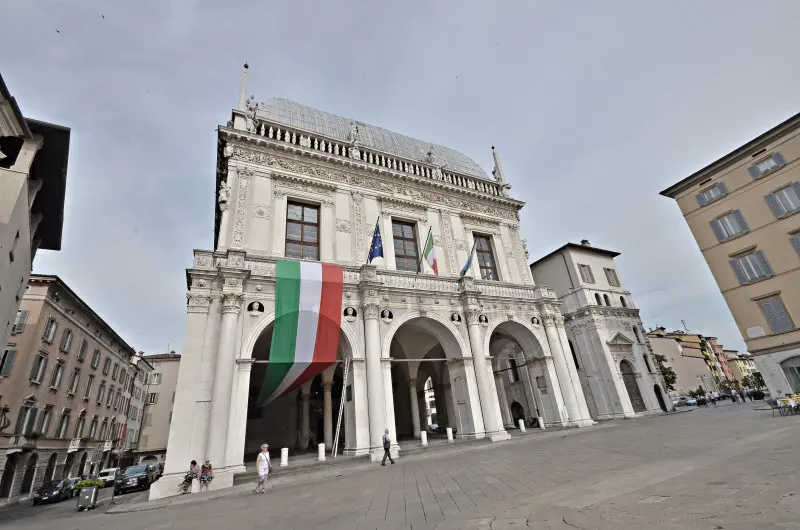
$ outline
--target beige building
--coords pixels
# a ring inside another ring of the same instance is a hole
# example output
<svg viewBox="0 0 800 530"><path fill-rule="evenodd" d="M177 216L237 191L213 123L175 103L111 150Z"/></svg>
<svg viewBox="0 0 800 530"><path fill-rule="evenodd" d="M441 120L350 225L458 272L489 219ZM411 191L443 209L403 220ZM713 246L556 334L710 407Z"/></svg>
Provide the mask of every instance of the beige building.
<svg viewBox="0 0 800 530"><path fill-rule="evenodd" d="M165 354L150 355L143 358L152 366L144 398L144 418L138 445L138 458L140 462L146 461L163 463L166 453L179 370L181 356L173 351ZM202 455L186 455L187 462L193 458L197 460L201 459Z"/></svg>
<svg viewBox="0 0 800 530"><path fill-rule="evenodd" d="M755 372L758 371L754 361L750 354L740 354L735 350L724 350L734 379L740 382L742 382L745 377L752 377Z"/></svg>
<svg viewBox="0 0 800 530"><path fill-rule="evenodd" d="M128 387L135 368L130 364L135 352L115 331L57 276L32 275L20 305L18 321L0 360L0 466L3 470L0 486L0 502L16 502L27 497L43 482L54 477L74 476L95 471L123 457L129 398Z"/></svg>
<svg viewBox="0 0 800 530"><path fill-rule="evenodd" d="M701 386L706 390L719 391L709 366L707 355L703 354L700 335L677 332L667 333L664 328L658 328L646 334L653 352L657 355L663 355L667 360L666 364L673 369L676 375L675 389L669 392L671 396L684 396Z"/></svg>
<svg viewBox="0 0 800 530"><path fill-rule="evenodd" d="M794 216L800 209L800 113L660 193L676 200L713 274L745 341L773 396L791 392L800 392L800 330L796 329L800 318L800 216Z"/></svg>
<svg viewBox="0 0 800 530"><path fill-rule="evenodd" d="M33 260L38 248L60 250L70 132L68 128L25 118L0 76L0 344L6 344L13 326L21 325L14 319L31 270Z"/></svg>

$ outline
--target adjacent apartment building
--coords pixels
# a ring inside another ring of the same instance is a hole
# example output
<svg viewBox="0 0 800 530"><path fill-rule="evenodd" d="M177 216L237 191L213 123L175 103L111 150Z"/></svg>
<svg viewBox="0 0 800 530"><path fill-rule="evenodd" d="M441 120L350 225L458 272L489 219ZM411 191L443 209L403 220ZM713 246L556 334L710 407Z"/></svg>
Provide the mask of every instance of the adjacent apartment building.
<svg viewBox="0 0 800 530"><path fill-rule="evenodd" d="M553 289L561 302L571 358L577 370L589 410L594 420L601 420L656 413L671 409L660 371L652 358L638 310L629 291L625 288L617 271L614 259L619 256L618 252L593 247L586 239L579 244L569 243L529 265L535 282Z"/></svg>
<svg viewBox="0 0 800 530"><path fill-rule="evenodd" d="M70 130L64 127L29 119L23 116L17 103L0 76L0 346L7 343L12 326L16 326L15 317L26 286L37 249L61 250L61 241L67 164L70 138Z"/></svg>
<svg viewBox="0 0 800 530"><path fill-rule="evenodd" d="M95 472L124 458L124 446L130 398L127 388L137 368L131 364L136 352L58 276L32 275L21 302L16 324L0 359L0 470L0 503L13 503L26 498L46 480Z"/></svg>
<svg viewBox="0 0 800 530"><path fill-rule="evenodd" d="M666 358L666 364L673 369L676 375L676 382L673 389L669 392L672 397L684 396L700 387L707 391L719 391L717 383L710 367L713 363L710 358L708 353L704 353L701 335L685 333L679 331L667 332L665 328L661 327L649 332L647 336L653 352Z"/></svg>
<svg viewBox="0 0 800 530"><path fill-rule="evenodd" d="M800 113L661 192L665 196L676 200L730 309L751 354L773 396L800 391L800 330L796 327L800 317L800 216L796 215L800 207Z"/></svg>
<svg viewBox="0 0 800 530"><path fill-rule="evenodd" d="M167 445L169 435L181 356L172 350L170 353L150 355L143 358L152 366L147 385L144 403L144 418L141 429L138 446L138 462L163 463L166 455ZM187 462L194 458L199 461L204 455L187 455Z"/></svg>
<svg viewBox="0 0 800 530"><path fill-rule="evenodd" d="M131 375L128 381L127 391L130 397L130 401L128 405L126 423L127 431L124 446L125 461L123 465L131 465L138 460L139 438L147 401L147 389L149 385L150 374L153 370L152 366L143 356L143 352L140 352L132 358Z"/></svg>

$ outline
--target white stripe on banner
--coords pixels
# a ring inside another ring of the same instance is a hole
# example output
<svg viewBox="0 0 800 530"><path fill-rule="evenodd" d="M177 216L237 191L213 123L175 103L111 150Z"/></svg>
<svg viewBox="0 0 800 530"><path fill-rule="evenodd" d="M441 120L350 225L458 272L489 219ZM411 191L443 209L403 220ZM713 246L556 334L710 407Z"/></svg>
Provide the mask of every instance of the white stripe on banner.
<svg viewBox="0 0 800 530"><path fill-rule="evenodd" d="M322 267L321 263L300 262L300 286L299 309L294 363L272 396L277 397L296 381L299 376L305 371L313 359L320 313L322 282Z"/></svg>

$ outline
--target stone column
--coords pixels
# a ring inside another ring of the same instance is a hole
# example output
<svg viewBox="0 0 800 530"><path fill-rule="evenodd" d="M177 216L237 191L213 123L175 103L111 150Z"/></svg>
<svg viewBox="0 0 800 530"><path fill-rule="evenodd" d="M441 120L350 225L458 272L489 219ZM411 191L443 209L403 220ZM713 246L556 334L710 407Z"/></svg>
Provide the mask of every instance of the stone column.
<svg viewBox="0 0 800 530"><path fill-rule="evenodd" d="M383 378L381 363L379 318L379 305L376 301L363 304L363 313L365 321L365 354L368 401L370 442L370 448L374 458L380 455L376 452L382 452L382 437L385 426L385 416Z"/></svg>
<svg viewBox="0 0 800 530"><path fill-rule="evenodd" d="M301 424L301 441L302 449L306 449L308 448L310 433L310 381L301 386L301 391L302 407L301 411L302 415Z"/></svg>
<svg viewBox="0 0 800 530"><path fill-rule="evenodd" d="M575 394L579 414L578 418L572 418L574 422L576 419L582 425L592 425L594 422L589 411L586 399L577 369L574 362L566 358L571 356L569 349L568 339L564 325L564 320L562 314L556 314L554 320L559 343L561 344L565 362Z"/></svg>
<svg viewBox="0 0 800 530"><path fill-rule="evenodd" d="M238 405L232 408L230 420L226 453L227 459L226 465L235 472L244 472L244 450L247 422L247 407L242 405L248 403L249 393L249 387L252 363L252 359L246 359L241 362L237 363L235 392L234 403ZM212 480L211 489L215 489Z"/></svg>
<svg viewBox="0 0 800 530"><path fill-rule="evenodd" d="M416 381L410 381L409 385L410 389L410 400L413 429L413 435L415 439L419 439L421 430L420 423L420 419Z"/></svg>
<svg viewBox="0 0 800 530"><path fill-rule="evenodd" d="M510 413L505 388L503 372L494 374L496 387L498 392L498 396L502 420L505 427L513 427L513 420Z"/></svg>
<svg viewBox="0 0 800 530"><path fill-rule="evenodd" d="M324 403L323 409L324 411L324 439L325 447L329 450L331 450L333 445L333 436L332 391L333 382L327 381L323 383L324 393L323 391Z"/></svg>
<svg viewBox="0 0 800 530"><path fill-rule="evenodd" d="M480 313L478 309L472 308L465 311L468 328L468 332L476 377L484 424L487 436L493 441L510 438L501 423L501 418L497 418L497 395L493 390L493 386L487 368L487 363L483 348L482 335L479 320Z"/></svg>
<svg viewBox="0 0 800 530"><path fill-rule="evenodd" d="M224 293L223 298L222 317L212 396L210 420L208 427L208 443L207 456L213 462L226 462L227 429L231 408L231 402L235 360L235 350L238 327L238 319L241 307L242 295L238 293Z"/></svg>
<svg viewBox="0 0 800 530"><path fill-rule="evenodd" d="M547 340L551 352L554 365L564 403L568 416L569 424L582 425L584 420L578 403L578 399L566 360L562 346L558 336L558 331L555 324L555 315L549 314L543 317L544 324Z"/></svg>

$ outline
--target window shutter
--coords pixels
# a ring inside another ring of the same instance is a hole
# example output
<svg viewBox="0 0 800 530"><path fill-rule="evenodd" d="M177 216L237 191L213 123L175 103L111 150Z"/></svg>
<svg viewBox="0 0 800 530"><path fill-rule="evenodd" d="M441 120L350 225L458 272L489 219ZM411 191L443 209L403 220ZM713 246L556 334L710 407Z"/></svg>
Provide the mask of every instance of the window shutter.
<svg viewBox="0 0 800 530"><path fill-rule="evenodd" d="M784 159L780 153L777 152L772 155L772 157L776 163L777 166L781 166L785 164L785 160Z"/></svg>
<svg viewBox="0 0 800 530"><path fill-rule="evenodd" d="M36 380L36 374L38 370L38 367L43 360L37 357L35 359L31 370L29 379L33 381Z"/></svg>
<svg viewBox="0 0 800 530"><path fill-rule="evenodd" d="M742 231L738 233L744 233L749 232L749 228L740 210L734 210L731 214L737 222Z"/></svg>
<svg viewBox="0 0 800 530"><path fill-rule="evenodd" d="M782 204L778 201L776 196L773 194L769 194L764 197L766 201L776 218L780 218L785 217L786 211Z"/></svg>
<svg viewBox="0 0 800 530"><path fill-rule="evenodd" d="M798 198L800 198L800 182L793 182L791 186ZM26 313L26 317L27 319L27 315Z"/></svg>
<svg viewBox="0 0 800 530"><path fill-rule="evenodd" d="M723 242L726 238L723 230L718 220L715 219L710 222L713 231L719 242Z"/></svg>
<svg viewBox="0 0 800 530"><path fill-rule="evenodd" d="M22 333L25 328L29 313L29 311L25 310L20 310L17 314L13 328L11 333L14 334Z"/></svg>
<svg viewBox="0 0 800 530"><path fill-rule="evenodd" d="M720 192L723 197L727 195L728 194L728 190L726 185L722 182L721 182L717 184L717 186Z"/></svg>
<svg viewBox="0 0 800 530"><path fill-rule="evenodd" d="M25 417L25 415L27 408L23 406L20 409L18 414L14 432L17 434L22 434L23 424Z"/></svg>
<svg viewBox="0 0 800 530"><path fill-rule="evenodd" d="M796 252L800 255L800 235L797 235L797 234L792 236L791 241L792 241L792 245Z"/></svg>
<svg viewBox="0 0 800 530"><path fill-rule="evenodd" d="M2 367L0 370L0 376L4 376L6 377L10 375L15 359L17 353L15 349L7 349L3 360Z"/></svg>
<svg viewBox="0 0 800 530"><path fill-rule="evenodd" d="M753 165L748 168L749 173L753 179L758 179L763 175L757 166L758 165Z"/></svg>
<svg viewBox="0 0 800 530"><path fill-rule="evenodd" d="M763 251L755 251L755 255L761 265L768 276L773 276L774 273L765 256Z"/></svg>
<svg viewBox="0 0 800 530"><path fill-rule="evenodd" d="M780 303L777 299L770 299L762 302L762 309L772 332L775 333L780 332L781 328L780 315L783 309L779 307Z"/></svg>
<svg viewBox="0 0 800 530"><path fill-rule="evenodd" d="M707 203L707 201L704 194L703 193L699 193L695 196L697 201L700 206L705 206Z"/></svg>
<svg viewBox="0 0 800 530"><path fill-rule="evenodd" d="M731 259L730 262L731 267L732 267L738 281L739 281L740 285L744 285L748 283L748 280L740 263L738 259Z"/></svg>
<svg viewBox="0 0 800 530"><path fill-rule="evenodd" d="M24 434L26 435L32 433L34 428L35 423L38 410L37 408L32 408L30 413L28 417L28 420L25 426Z"/></svg>

